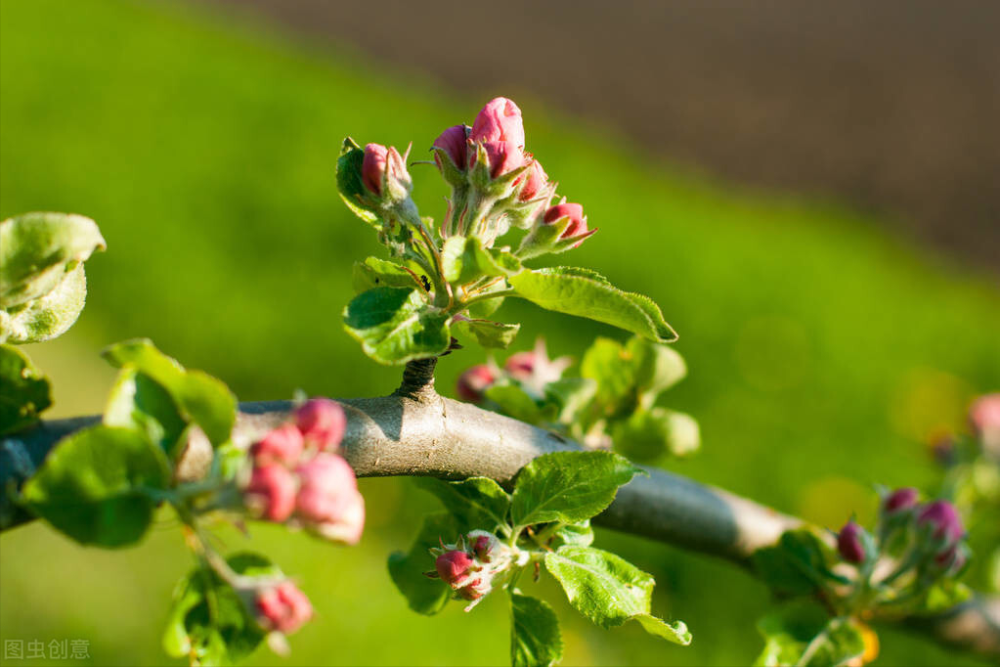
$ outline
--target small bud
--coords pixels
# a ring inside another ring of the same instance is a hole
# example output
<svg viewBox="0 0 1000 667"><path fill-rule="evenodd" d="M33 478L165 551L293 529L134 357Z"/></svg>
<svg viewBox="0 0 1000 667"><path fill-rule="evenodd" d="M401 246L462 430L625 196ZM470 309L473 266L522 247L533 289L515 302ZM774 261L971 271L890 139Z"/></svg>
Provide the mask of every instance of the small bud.
<svg viewBox="0 0 1000 667"><path fill-rule="evenodd" d="M386 147L378 144L370 143L365 146L361 172L362 183L375 199L377 205L395 205L406 202L408 207L413 205L408 199L413 186L411 178L406 168L404 157L393 147Z"/></svg>
<svg viewBox="0 0 1000 667"><path fill-rule="evenodd" d="M474 566L474 561L465 551L457 550L452 550L444 553L437 557L435 564L438 573L441 579L446 583L455 588L462 585L468 578Z"/></svg>
<svg viewBox="0 0 1000 667"><path fill-rule="evenodd" d="M487 156L490 176L495 179L524 166L524 155L522 149L512 142L495 141L484 143L483 147ZM474 163L477 156L473 153L470 157L470 168Z"/></svg>
<svg viewBox="0 0 1000 667"><path fill-rule="evenodd" d="M483 400L485 391L493 384L496 379L493 372L488 366L481 364L467 369L458 379L456 390L459 397L463 400L474 403L479 403Z"/></svg>
<svg viewBox="0 0 1000 667"><path fill-rule="evenodd" d="M327 539L348 544L356 544L360 539L363 530L365 517L363 499L357 488L356 477L349 464L341 456L321 452L308 462L298 467L296 471L300 478L301 485L295 501L296 516L313 532Z"/></svg>
<svg viewBox="0 0 1000 667"><path fill-rule="evenodd" d="M593 232L588 230L585 216L581 205L572 203L562 203L547 209L543 219L543 224L552 224L564 218L569 218L569 222L562 234L560 235L560 239L580 238L580 241L571 247L578 247L583 240Z"/></svg>
<svg viewBox="0 0 1000 667"><path fill-rule="evenodd" d="M346 415L341 405L335 401L323 398L315 398L306 402L295 411L295 419L299 429L307 443L316 447L322 451L335 451L343 439L346 428Z"/></svg>
<svg viewBox="0 0 1000 667"><path fill-rule="evenodd" d="M284 466L277 464L268 464L253 468L250 480L244 490L244 500L247 506L259 516L273 522L282 522L290 517L295 507L296 489L296 481L294 475Z"/></svg>
<svg viewBox="0 0 1000 667"><path fill-rule="evenodd" d="M542 193L548 183L546 174L537 160L532 160L527 169L523 184L518 194L518 199L523 202L527 202L533 199Z"/></svg>
<svg viewBox="0 0 1000 667"><path fill-rule="evenodd" d="M258 623L267 630L290 634L296 631L312 618L313 612L312 606L305 594L295 586L293 582L286 580L273 587L267 588L258 593L255 603L258 614Z"/></svg>
<svg viewBox="0 0 1000 667"><path fill-rule="evenodd" d="M525 144L525 136L521 112L514 102L506 98L498 97L488 102L476 117L470 133L470 140L475 143L480 142L510 142L514 145L523 148Z"/></svg>
<svg viewBox="0 0 1000 667"><path fill-rule="evenodd" d="M894 491L885 498L882 506L884 514L888 516L896 515L910 510L917 506L919 499L919 493L916 488L908 487L903 487Z"/></svg>
<svg viewBox="0 0 1000 667"><path fill-rule="evenodd" d="M483 563L491 563L491 554L499 542L493 534L480 530L471 531L467 536L469 540L471 550L477 560Z"/></svg>
<svg viewBox="0 0 1000 667"><path fill-rule="evenodd" d="M943 500L937 500L925 505L920 509L917 520L918 527L928 526L932 528L932 537L935 541L942 542L945 548L949 548L960 540L964 534L964 528L960 517L956 509L950 502Z"/></svg>
<svg viewBox="0 0 1000 667"><path fill-rule="evenodd" d="M450 159L453 167L461 172L466 168L468 147L467 141L469 129L467 125L461 124L446 129L433 143L433 147L441 150L434 151L435 160L443 174L445 169L442 163L442 153Z"/></svg>
<svg viewBox="0 0 1000 667"><path fill-rule="evenodd" d="M365 146L362 167L362 181L366 188L373 194L377 196L382 196L382 186L387 164L387 155L388 149L380 144L370 143Z"/></svg>
<svg viewBox="0 0 1000 667"><path fill-rule="evenodd" d="M251 447L251 453L257 464L276 463L287 465L293 465L299 461L303 448L303 438L301 432L294 424L286 423L274 429L268 433L258 442Z"/></svg>
<svg viewBox="0 0 1000 667"><path fill-rule="evenodd" d="M863 543L864 531L857 523L852 520L845 524L838 535L837 544L838 550L841 556L845 561L856 564L863 563L867 558L866 550Z"/></svg>
<svg viewBox="0 0 1000 667"><path fill-rule="evenodd" d="M969 420L974 432L979 439L985 451L996 459L1000 460L1000 393L993 393L981 397L974 402L969 412Z"/></svg>

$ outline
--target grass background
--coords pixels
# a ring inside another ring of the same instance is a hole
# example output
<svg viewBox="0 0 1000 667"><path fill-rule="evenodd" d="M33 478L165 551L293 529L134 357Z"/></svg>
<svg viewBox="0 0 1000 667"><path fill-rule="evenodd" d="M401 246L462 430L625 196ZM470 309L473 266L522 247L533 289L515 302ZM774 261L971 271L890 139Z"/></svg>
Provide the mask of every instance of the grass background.
<svg viewBox="0 0 1000 667"><path fill-rule="evenodd" d="M350 51L316 50L220 14L160 3L4 0L0 5L0 216L32 210L74 211L96 219L110 248L87 264L91 298L77 326L64 339L28 350L55 381L56 416L98 412L114 374L96 356L103 345L133 336L150 336L162 350L226 380L242 400L289 397L294 390L343 397L387 393L397 384L400 370L372 365L341 329L339 312L350 297L350 264L380 247L338 199L333 182L334 162L342 136L403 146L412 141L418 159L443 127L471 119L485 100L468 99L423 80L373 68ZM529 147L570 199L582 202L599 234L562 260L600 270L621 287L652 295L682 337L676 348L687 358L691 374L665 401L698 417L703 428L704 451L669 468L835 527L850 515L872 516L872 483L933 485L938 476L920 441L936 428L958 426L969 398L1000 384L1000 303L995 278L977 275L897 242L838 205L746 191L673 170L608 130L552 113L517 90L502 90L524 109ZM499 600L488 600L468 616L455 604L438 619L411 614L385 574L385 556L408 543L416 520L433 502L400 480L365 480L370 522L361 547L343 550L264 526L253 526L252 539L222 531L227 547L262 549L297 577L316 605L319 619L292 639L292 657L284 661L260 650L253 664L506 664L507 614ZM174 581L191 566L176 528L165 517L141 547L117 553L79 548L37 524L0 537L0 639L90 639L93 665L167 665L158 642ZM629 627L607 632L588 625L552 593L568 642L565 664L742 664L761 648L753 622L770 605L762 585L724 563L603 531L597 539L657 576L654 612L686 620L696 639L687 650L667 645ZM606 327L512 303L499 312L507 321L523 321L518 349L544 334L554 352L579 356L595 335L622 336ZM889 628L878 664L960 664L963 659ZM445 189L432 167L413 166L422 213L440 217ZM449 388L460 371L483 357L470 349L440 363L438 386Z"/></svg>

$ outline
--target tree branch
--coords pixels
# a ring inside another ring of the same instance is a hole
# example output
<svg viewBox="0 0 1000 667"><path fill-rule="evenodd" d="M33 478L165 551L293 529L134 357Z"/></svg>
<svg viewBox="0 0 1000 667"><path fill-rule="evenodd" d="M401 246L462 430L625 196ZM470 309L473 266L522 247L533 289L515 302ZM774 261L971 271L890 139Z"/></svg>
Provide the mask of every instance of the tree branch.
<svg viewBox="0 0 1000 667"><path fill-rule="evenodd" d="M349 420L343 446L345 456L360 477L391 476L432 476L447 479L486 476L507 485L528 461L545 453L579 449L579 445L556 434L507 417L439 396L427 381L434 369L409 368L402 387L390 397L342 400ZM613 504L594 521L599 525L721 557L745 567L756 548L772 545L785 530L801 525L802 521L727 492L660 469L649 468L650 477L638 477L620 490ZM1000 599L979 597L934 618L906 619L906 625L945 644L995 659L1000 658ZM35 469L62 436L99 421L98 416L45 422L28 431L0 440L0 482L11 492ZM233 435L236 444L246 446L274 426L288 419L291 401L244 403ZM210 459L207 441L194 440L187 448L178 467L185 469L184 479L193 479L203 474ZM0 499L0 529L6 529L32 519L13 504L10 492Z"/></svg>

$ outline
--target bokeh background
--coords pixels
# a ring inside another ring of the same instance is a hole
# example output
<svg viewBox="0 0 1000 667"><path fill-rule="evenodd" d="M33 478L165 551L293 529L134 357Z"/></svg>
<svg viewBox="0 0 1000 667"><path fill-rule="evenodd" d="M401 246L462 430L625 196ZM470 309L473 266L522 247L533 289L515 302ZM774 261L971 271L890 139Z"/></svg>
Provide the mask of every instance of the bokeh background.
<svg viewBox="0 0 1000 667"><path fill-rule="evenodd" d="M0 216L38 209L79 212L97 220L110 248L87 264L91 298L77 326L60 340L27 350L55 382L55 417L99 412L114 374L97 356L104 344L144 335L187 365L222 377L242 400L290 397L295 389L338 397L385 394L397 384L400 370L374 366L342 330L339 312L350 297L350 265L380 247L338 199L333 182L334 163L342 137L413 147L418 159L443 127L472 119L484 101L499 94L516 99L524 112L529 147L570 199L582 202L599 234L563 260L601 270L620 286L652 295L678 332L691 375L665 401L701 420L704 445L699 455L668 467L835 528L852 514L873 516L873 483L934 487L941 476L924 444L936 430L960 428L971 397L1000 387L998 47L988 39L996 4L714 4L561 2L505 4L506 10L470 3L341 3L298 0L151 2L116 0L3 0L0 4ZM507 618L500 600L488 600L469 615L455 605L433 620L410 613L385 572L386 554L408 545L420 515L435 503L402 480L363 480L370 518L362 546L343 550L263 526L221 535L229 547L264 550L299 580L317 607L318 620L293 638L290 659L258 651L251 665L426 665L507 664ZM165 516L141 547L119 552L84 549L35 524L0 537L0 639L88 639L92 665L171 665L158 644L174 582L191 567L176 526ZM597 538L657 576L654 612L685 619L696 636L690 648L671 647L629 627L603 632L557 602L567 642L566 664L746 665L761 648L753 623L770 604L764 586L727 564L607 531ZM510 303L502 315L524 322L517 349L543 335L555 353L579 356L595 335L623 336L611 328ZM877 665L965 664L966 658L887 627ZM432 167L413 166L422 213L440 217L445 188ZM469 349L441 361L438 386L449 388L460 371L483 357Z"/></svg>

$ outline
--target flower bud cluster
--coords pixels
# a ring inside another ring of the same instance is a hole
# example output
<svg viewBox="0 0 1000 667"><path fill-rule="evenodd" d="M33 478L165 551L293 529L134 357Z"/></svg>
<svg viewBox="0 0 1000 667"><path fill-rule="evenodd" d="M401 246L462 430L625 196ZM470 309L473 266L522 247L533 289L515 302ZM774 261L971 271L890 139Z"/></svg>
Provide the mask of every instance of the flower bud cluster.
<svg viewBox="0 0 1000 667"><path fill-rule="evenodd" d="M917 489L905 487L894 490L883 497L880 509L880 538L884 544L896 535L903 535L911 546L909 561L915 571L926 573L932 577L956 576L964 569L968 556L968 550L964 542L965 530L961 517L953 504L945 499L921 503Z"/></svg>
<svg viewBox="0 0 1000 667"><path fill-rule="evenodd" d="M258 624L267 631L274 631L286 634L294 633L313 617L313 608L307 596L290 580L285 579L276 584L263 587L255 592L253 604Z"/></svg>
<svg viewBox="0 0 1000 667"><path fill-rule="evenodd" d="M488 102L476 117L472 126L456 125L445 130L433 143L434 160L445 179L453 188L443 232L445 236L461 235L479 237L484 247L489 247L512 226L531 230L518 252L523 256L533 256L547 252L559 252L576 246L597 230L588 230L581 206L564 202L550 207L556 188L537 159L525 149L525 134L521 111L511 99L499 97Z"/></svg>
<svg viewBox="0 0 1000 667"><path fill-rule="evenodd" d="M493 534L480 530L474 530L463 536L454 544L442 544L440 548L432 548L430 552L435 558L435 571L426 574L433 578L439 578L450 586L459 598L471 602L464 610L469 611L486 595L506 579L514 565L525 565L527 552L522 552L499 541Z"/></svg>
<svg viewBox="0 0 1000 667"><path fill-rule="evenodd" d="M514 353L506 361L502 369L492 362L471 367L461 374L458 380L456 390L459 397L463 400L478 404L483 402L487 389L499 382L516 382L530 395L539 398L544 396L546 385L560 379L572 362L571 358L566 356L555 359L549 359L544 339L538 338L533 350Z"/></svg>
<svg viewBox="0 0 1000 667"><path fill-rule="evenodd" d="M341 543L354 544L360 540L365 520L364 501L358 489L355 474L345 459L336 453L346 430L346 417L340 403L327 399L311 399L295 410L293 421L279 426L269 432L250 448L251 468L242 486L244 506L254 516L268 521L304 527L320 537Z"/></svg>

